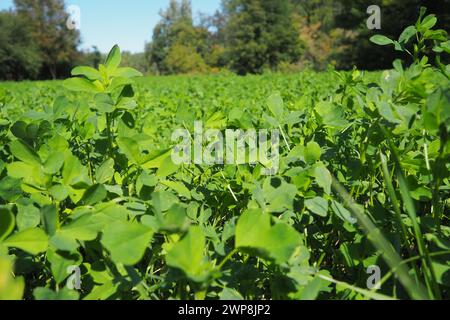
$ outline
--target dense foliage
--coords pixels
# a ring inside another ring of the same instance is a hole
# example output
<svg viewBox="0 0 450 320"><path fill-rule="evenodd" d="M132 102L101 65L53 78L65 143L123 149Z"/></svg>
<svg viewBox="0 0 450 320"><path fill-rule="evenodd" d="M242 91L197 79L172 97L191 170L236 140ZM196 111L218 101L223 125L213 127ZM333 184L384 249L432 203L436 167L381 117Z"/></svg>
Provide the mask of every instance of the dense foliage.
<svg viewBox="0 0 450 320"><path fill-rule="evenodd" d="M119 67L122 55L115 46L99 69L78 66L72 72L74 77L64 82L12 83L0 84L0 299L55 299L379 299L396 298L429 299L450 298L450 67L437 59L435 65L426 57L430 44L438 57L450 54L445 32L433 29L437 19L422 12L420 21L406 29L397 41L378 35L371 41L411 53L415 61L411 66L395 60L394 69L380 73L346 72L305 72L300 74L238 77L232 75L142 78L135 69ZM280 170L273 176L262 176L263 162L252 165L175 165L171 159L171 134L178 128L192 129L195 120L202 120L206 128L227 129L280 129L283 135L280 147ZM367 268L378 265L382 272L380 289L367 289ZM69 276L76 266L80 267L81 287L78 291L67 288Z"/></svg>
<svg viewBox="0 0 450 320"><path fill-rule="evenodd" d="M399 57L406 58L397 52L376 48L370 43L369 38L380 30L368 29L367 23L371 15L368 11L369 6L377 5L380 9L380 27L384 34L398 39L405 25L414 24L421 5L428 7L430 11L439 17L439 28L449 29L450 15L447 9L450 5L449 0L415 0L411 1L393 0L388 1L346 0L281 0L277 1L255 0L223 0L221 9L211 16L202 16L194 22L188 0L177 1L171 0L169 7L161 13L161 21L154 30L153 40L147 47L146 52L154 72L166 73L196 73L225 68L239 74L258 73L271 70L292 71L302 70L308 67L318 70L325 70L329 64L340 70L350 70L355 66L360 69L369 70L378 70L391 67L392 60ZM184 52L177 57L192 57L193 63L183 70L171 67L172 63L166 58L169 51ZM180 43L183 47L184 51L180 51ZM186 46L190 49L188 54Z"/></svg>
<svg viewBox="0 0 450 320"><path fill-rule="evenodd" d="M37 77L40 71L41 63L41 59L38 53L38 48L31 35L31 29L26 20L16 14L0 12L0 70L1 78L5 80L12 80L33 79Z"/></svg>
<svg viewBox="0 0 450 320"><path fill-rule="evenodd" d="M215 73L222 70L229 70L238 74L261 73L273 71L294 72L305 69L324 70L330 65L339 70L351 70L354 66L362 70L379 70L390 68L393 59L406 57L398 52L374 48L368 39L379 31L366 27L371 15L366 9L375 4L380 7L380 27L385 35L398 39L405 25L414 23L421 5L428 7L430 12L439 16L439 28L448 29L450 22L450 0L372 0L280 0L276 1L258 0L223 0L220 9L212 15L202 14L193 14L190 0L170 0L168 7L160 12L160 19L149 36L150 42L142 45L146 52L126 54L124 63L146 74L194 74ZM15 0L12 10L0 12L0 79L7 80L68 78L72 67L80 64L98 68L100 52L94 47L90 50L80 50L80 30L68 30L67 25L68 15L64 0Z"/></svg>
<svg viewBox="0 0 450 320"><path fill-rule="evenodd" d="M1 34L5 35L0 43L0 79L12 80L31 79L54 79L64 77L69 74L75 60L79 57L78 46L80 42L80 36L78 30L71 30L66 26L69 16L66 10L64 0L14 0L14 11L1 11L0 18Z"/></svg>
<svg viewBox="0 0 450 320"><path fill-rule="evenodd" d="M228 52L230 67L239 74L252 73L261 73L265 68L269 68L273 69L277 67L283 62L288 63L292 63L299 60L300 54L300 48L299 44L298 33L294 26L291 15L292 7L289 0L271 1L262 1L256 0L244 1L228 1L226 4L226 11L228 18L227 24L225 32L228 34L226 44L229 49Z"/></svg>

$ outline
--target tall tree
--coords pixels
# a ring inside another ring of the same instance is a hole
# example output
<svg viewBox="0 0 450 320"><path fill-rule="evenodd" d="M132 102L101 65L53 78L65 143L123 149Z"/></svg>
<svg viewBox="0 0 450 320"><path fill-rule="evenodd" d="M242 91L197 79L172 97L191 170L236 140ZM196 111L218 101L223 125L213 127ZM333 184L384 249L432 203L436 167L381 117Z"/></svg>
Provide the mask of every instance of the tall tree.
<svg viewBox="0 0 450 320"><path fill-rule="evenodd" d="M18 14L26 20L32 29L32 36L38 44L43 62L41 73L42 78L51 78L55 79L59 76L67 74L76 58L78 53L77 48L80 42L80 36L78 30L70 30L66 25L69 17L65 9L64 0L14 0L15 7Z"/></svg>
<svg viewBox="0 0 450 320"><path fill-rule="evenodd" d="M338 4L333 0L292 0L294 10L294 22L296 29L299 33L299 37L302 48L302 56L299 65L302 67L308 66L320 70L325 69L331 61L332 54L335 49L334 36L333 28L335 23L335 13L338 8Z"/></svg>
<svg viewBox="0 0 450 320"><path fill-rule="evenodd" d="M325 31L329 31L332 27L334 23L334 18L335 10L339 4L332 0L292 0L293 5L295 9L301 16L305 18L305 24L308 26L314 25L320 23L321 29Z"/></svg>
<svg viewBox="0 0 450 320"><path fill-rule="evenodd" d="M13 80L36 79L39 73L42 63L38 47L36 43L30 35L32 30L26 21L14 12L8 11L0 11L0 79L5 80Z"/></svg>
<svg viewBox="0 0 450 320"><path fill-rule="evenodd" d="M282 62L294 62L299 58L300 52L298 37L298 33L293 24L291 6L290 0L279 0L275 1L267 0L224 0L224 9L228 19L226 29L226 45L231 68L240 74L253 73L259 73L263 71L265 67L275 68Z"/></svg>
<svg viewBox="0 0 450 320"><path fill-rule="evenodd" d="M154 28L152 42L146 47L147 55L151 65L155 65L159 73L176 73L186 71L185 68L179 69L180 64L175 62L180 54L189 54L189 57L182 57L185 62L191 58L196 60L203 59L201 56L206 50L206 45L205 41L207 31L203 28L194 26L190 0L171 0L167 9L160 12L161 20Z"/></svg>

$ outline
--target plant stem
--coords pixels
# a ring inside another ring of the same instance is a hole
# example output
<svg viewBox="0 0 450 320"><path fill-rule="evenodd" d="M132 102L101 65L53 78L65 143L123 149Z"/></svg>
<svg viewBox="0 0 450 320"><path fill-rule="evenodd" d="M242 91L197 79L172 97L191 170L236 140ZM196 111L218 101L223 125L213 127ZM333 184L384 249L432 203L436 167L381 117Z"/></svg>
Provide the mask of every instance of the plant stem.
<svg viewBox="0 0 450 320"><path fill-rule="evenodd" d="M113 158L113 143L111 127L111 116L108 112L106 115L106 120L108 143L109 156L112 158Z"/></svg>
<svg viewBox="0 0 450 320"><path fill-rule="evenodd" d="M344 187L339 183L335 177L333 177L332 185L334 189L344 200L345 204L356 217L359 224L366 233L368 238L377 249L383 253L383 257L384 259L391 269L395 269L400 281L412 299L426 300L430 298L419 282L418 284L410 275L408 269L402 264L402 260L389 242L380 231L373 223L361 207L357 205L353 199L348 193Z"/></svg>
<svg viewBox="0 0 450 320"><path fill-rule="evenodd" d="M279 128L281 132L282 136L287 147L289 152L291 151L291 149L286 137L286 136L282 127L281 126L280 124L279 127Z"/></svg>
<svg viewBox="0 0 450 320"><path fill-rule="evenodd" d="M352 285L345 282L342 282L326 276L319 273L315 275L319 278L324 280L346 288L358 293L359 293L371 299L378 300L395 300L397 299L391 297L361 288Z"/></svg>
<svg viewBox="0 0 450 320"><path fill-rule="evenodd" d="M221 174L223 178L226 182L227 184L227 188L230 192L236 203L238 203L238 200L234 192L231 187L231 186L228 182L228 181L224 175L222 171L220 171Z"/></svg>
<svg viewBox="0 0 450 320"><path fill-rule="evenodd" d="M227 261L229 261L234 255L235 254L238 252L238 248L237 250L236 248L232 250L222 261L218 266L218 269L221 270Z"/></svg>

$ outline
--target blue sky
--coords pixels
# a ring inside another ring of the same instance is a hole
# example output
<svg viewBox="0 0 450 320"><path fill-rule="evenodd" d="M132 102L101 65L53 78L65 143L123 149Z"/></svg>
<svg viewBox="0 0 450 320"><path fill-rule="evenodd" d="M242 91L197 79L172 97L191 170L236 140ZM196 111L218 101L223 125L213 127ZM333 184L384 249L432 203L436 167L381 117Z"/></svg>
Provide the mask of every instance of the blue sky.
<svg viewBox="0 0 450 320"><path fill-rule="evenodd" d="M145 42L151 40L152 32L153 28L159 20L159 11L168 6L169 0L66 0L66 5L77 5L81 11L81 22L82 48L91 48L94 44L103 52L108 52L111 47L116 43L120 46L122 50L127 50L133 52L139 52L143 51ZM192 3L194 15L199 12L208 13L214 13L220 6L220 0L192 0ZM12 7L13 0L0 0L0 10Z"/></svg>

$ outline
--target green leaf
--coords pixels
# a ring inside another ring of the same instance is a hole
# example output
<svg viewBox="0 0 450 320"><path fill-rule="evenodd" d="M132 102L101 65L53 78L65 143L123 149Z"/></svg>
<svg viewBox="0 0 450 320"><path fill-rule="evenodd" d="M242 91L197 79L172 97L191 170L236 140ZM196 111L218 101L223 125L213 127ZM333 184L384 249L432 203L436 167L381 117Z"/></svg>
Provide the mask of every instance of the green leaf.
<svg viewBox="0 0 450 320"><path fill-rule="evenodd" d="M167 211L173 204L178 203L178 199L175 195L170 192L166 191L157 191L152 194L152 202L153 206L157 213L161 213Z"/></svg>
<svg viewBox="0 0 450 320"><path fill-rule="evenodd" d="M114 174L114 160L112 159L107 159L96 171L96 178L97 182L101 184L108 183L113 178Z"/></svg>
<svg viewBox="0 0 450 320"><path fill-rule="evenodd" d="M122 153L124 153L127 157L130 162L134 164L140 164L141 160L141 154L138 142L134 139L125 137L122 137L117 139L117 143Z"/></svg>
<svg viewBox="0 0 450 320"><path fill-rule="evenodd" d="M436 262L433 262L433 269L435 270L437 281L440 284L446 286L450 283L450 265L447 261L447 264L440 263Z"/></svg>
<svg viewBox="0 0 450 320"><path fill-rule="evenodd" d="M189 221L187 217L186 210L185 208L178 204L174 204L167 212L159 223L158 227L162 230L171 232L176 231L182 231L189 226ZM147 221L150 222L152 221Z"/></svg>
<svg viewBox="0 0 450 320"><path fill-rule="evenodd" d="M97 212L93 217L94 220L102 221L106 225L112 222L121 221L127 221L130 213L126 207L117 204L113 202L109 202L96 205L95 208Z"/></svg>
<svg viewBox="0 0 450 320"><path fill-rule="evenodd" d="M24 162L25 163L32 165L40 165L41 163L40 157L38 155L33 149L24 142L20 140L15 140L10 143L9 146L10 149L12 154L18 159Z"/></svg>
<svg viewBox="0 0 450 320"><path fill-rule="evenodd" d="M88 171L75 156L70 155L66 157L62 173L63 181L64 185L68 186L81 187L86 187L91 184L90 180L88 176Z"/></svg>
<svg viewBox="0 0 450 320"><path fill-rule="evenodd" d="M18 212L16 218L16 222L19 230L21 231L29 228L33 228L37 227L40 223L40 212L38 208L31 204L29 205L22 205L18 204L17 207Z"/></svg>
<svg viewBox="0 0 450 320"><path fill-rule="evenodd" d="M426 112L424 118L424 124L426 129L432 131L438 131L439 127L443 124L450 120L450 108L448 107L450 103L450 95L448 90L446 91L439 89L434 92L428 96L426 104Z"/></svg>
<svg viewBox="0 0 450 320"><path fill-rule="evenodd" d="M84 76L90 80L102 80L102 76L100 72L97 70L91 67L85 66L81 66L74 68L71 73L72 75L73 76Z"/></svg>
<svg viewBox="0 0 450 320"><path fill-rule="evenodd" d="M95 184L87 189L84 194L81 200L85 205L93 205L98 203L104 200L107 196L107 192L103 184Z"/></svg>
<svg viewBox="0 0 450 320"><path fill-rule="evenodd" d="M205 125L205 128L210 129L223 129L226 125L227 120L225 116L222 111L216 111L207 119L204 125Z"/></svg>
<svg viewBox="0 0 450 320"><path fill-rule="evenodd" d="M339 202L332 200L331 207L334 213L341 219L345 222L347 222L351 224L355 224L357 221L357 219L353 217L351 213L342 205Z"/></svg>
<svg viewBox="0 0 450 320"><path fill-rule="evenodd" d="M136 101L134 99L130 98L121 98L118 103L116 107L118 108L116 109L127 110L132 110L136 108L138 106Z"/></svg>
<svg viewBox="0 0 450 320"><path fill-rule="evenodd" d="M46 232L49 236L53 236L59 228L59 218L56 206L52 205L48 205L41 208L41 217L44 228Z"/></svg>
<svg viewBox="0 0 450 320"><path fill-rule="evenodd" d="M14 216L8 207L0 207L0 242L8 236L14 229L15 221Z"/></svg>
<svg viewBox="0 0 450 320"><path fill-rule="evenodd" d="M13 276L13 261L4 255L0 255L0 277L1 281L0 290L0 301L13 301L22 299L25 287L25 281L23 277Z"/></svg>
<svg viewBox="0 0 450 320"><path fill-rule="evenodd" d="M111 50L109 53L105 63L106 68L111 72L116 70L119 66L121 62L121 54L120 49L118 45L115 45Z"/></svg>
<svg viewBox="0 0 450 320"><path fill-rule="evenodd" d="M56 234L52 236L49 240L49 244L53 247L59 250L70 252L75 251L80 246L78 242L73 238L65 235L61 233L57 232Z"/></svg>
<svg viewBox="0 0 450 320"><path fill-rule="evenodd" d="M370 41L378 45L383 45L381 46L392 44L394 44L394 41L385 36L381 35L375 35L370 38Z"/></svg>
<svg viewBox="0 0 450 320"><path fill-rule="evenodd" d="M327 194L331 194L331 192L332 178L330 173L327 168L323 165L320 165L315 168L314 175L319 186L324 189L325 193Z"/></svg>
<svg viewBox="0 0 450 320"><path fill-rule="evenodd" d="M112 73L113 76L116 77L132 78L135 77L142 77L143 75L142 73L135 69L127 67L123 67L125 68L119 68Z"/></svg>
<svg viewBox="0 0 450 320"><path fill-rule="evenodd" d="M304 150L304 158L306 163L309 164L313 164L319 160L322 154L322 150L320 146L315 142L314 141L308 143Z"/></svg>
<svg viewBox="0 0 450 320"><path fill-rule="evenodd" d="M119 89L122 89L128 85L130 85L134 82L131 79L122 77L114 77L111 82L107 89L107 92L112 92Z"/></svg>
<svg viewBox="0 0 450 320"><path fill-rule="evenodd" d="M139 194L140 194L143 189L145 190L145 186L146 187L152 188L156 186L158 182L158 180L155 175L150 175L143 171L139 176L136 183L136 189Z"/></svg>
<svg viewBox="0 0 450 320"><path fill-rule="evenodd" d="M172 153L172 149L169 149L165 150L152 153L142 162L142 167L145 169L157 169L170 157Z"/></svg>
<svg viewBox="0 0 450 320"><path fill-rule="evenodd" d="M280 121L282 120L284 113L284 103L282 98L280 94L279 93L275 93L268 98L267 102L269 109L277 120Z"/></svg>
<svg viewBox="0 0 450 320"><path fill-rule="evenodd" d="M271 218L269 214L263 213L259 210L248 210L240 217L236 226L235 244L237 248L248 250L255 255L273 260L278 264L282 264L288 261L293 255L295 251L301 244L300 236L296 230L290 226L281 222L272 226L270 222Z"/></svg>
<svg viewBox="0 0 450 320"><path fill-rule="evenodd" d="M111 259L116 263L122 263L126 265L135 265L142 259L147 248L153 236L153 231L147 227L137 223L125 222L115 222L105 228L101 242L111 253Z"/></svg>
<svg viewBox="0 0 450 320"><path fill-rule="evenodd" d="M316 197L312 199L305 200L305 205L308 210L322 217L326 217L328 213L328 201L320 197Z"/></svg>
<svg viewBox="0 0 450 320"><path fill-rule="evenodd" d="M56 200L60 202L64 201L69 195L69 189L62 185L53 185L49 190L50 195Z"/></svg>
<svg viewBox="0 0 450 320"><path fill-rule="evenodd" d="M442 50L449 54L450 54L450 40L448 41L443 42L440 44L440 48L442 48ZM448 65L447 66L448 68Z"/></svg>
<svg viewBox="0 0 450 320"><path fill-rule="evenodd" d="M78 300L79 298L79 294L77 291L68 289L69 288L64 288L56 292L48 288L39 287L39 288L34 289L33 294L36 300L40 300L47 301L45 300L53 301L64 300L62 301L74 300Z"/></svg>
<svg viewBox="0 0 450 320"><path fill-rule="evenodd" d="M318 119L321 124L329 128L340 130L346 127L348 123L345 119L344 114L342 109L339 105L324 101L317 104L314 110L319 115Z"/></svg>
<svg viewBox="0 0 450 320"><path fill-rule="evenodd" d="M174 244L169 251L166 257L166 261L169 266L182 270L186 275L186 276L195 281L200 282L205 280L209 273L210 267L209 263L204 255L204 251L206 243L206 238L201 228L197 226L193 226L189 230L186 236L180 241Z"/></svg>
<svg viewBox="0 0 450 320"><path fill-rule="evenodd" d="M50 263L52 273L54 278L58 284L62 283L66 278L70 276L70 273L68 273L68 268L72 266L77 266L82 262L82 258L80 254L76 253L61 252L57 252L53 250L49 250L47 253L47 259Z"/></svg>
<svg viewBox="0 0 450 320"><path fill-rule="evenodd" d="M270 212L275 213L283 212L287 210L293 210L294 199L297 193L297 189L294 185L286 183L284 180L277 178L269 178L265 180L262 190L264 195L265 201L268 205L266 209Z"/></svg>
<svg viewBox="0 0 450 320"><path fill-rule="evenodd" d="M219 293L219 297L221 301L240 301L244 300L244 299L240 293L237 290L229 288L225 288Z"/></svg>
<svg viewBox="0 0 450 320"><path fill-rule="evenodd" d="M158 170L156 174L159 178L165 178L173 174L178 171L178 169L182 166L174 164L171 158L172 157L169 157L165 159L165 160L161 165Z"/></svg>
<svg viewBox="0 0 450 320"><path fill-rule="evenodd" d="M177 181L172 181L165 180L161 181L161 185L162 184L177 192L180 196L184 197L189 200L191 199L191 194L188 188L181 182Z"/></svg>
<svg viewBox="0 0 450 320"><path fill-rule="evenodd" d="M8 247L12 247L20 249L34 255L41 253L46 251L48 247L48 237L43 230L36 228L32 229L27 229L23 231L18 232L6 239L3 243Z"/></svg>
<svg viewBox="0 0 450 320"><path fill-rule="evenodd" d="M412 37L417 33L415 26L409 26L403 31L399 38L399 42L402 43L408 43L408 42L411 38Z"/></svg>
<svg viewBox="0 0 450 320"><path fill-rule="evenodd" d="M114 101L112 99L108 94L102 93L100 93L94 96L94 103L95 103L93 107L94 109L99 111L102 113L112 113L115 109Z"/></svg>
<svg viewBox="0 0 450 320"><path fill-rule="evenodd" d="M121 283L113 281L109 281L95 288L83 299L89 301L93 301L106 300L116 293L120 284Z"/></svg>
<svg viewBox="0 0 450 320"><path fill-rule="evenodd" d="M61 228L57 233L64 238L69 238L77 240L86 241L91 241L96 239L98 233L101 229L103 225L93 214L87 213Z"/></svg>
<svg viewBox="0 0 450 320"><path fill-rule="evenodd" d="M15 162L7 164L7 168L8 174L11 178L21 179L25 178L29 178L33 176L36 171L37 167L36 165L32 165L22 162Z"/></svg>
<svg viewBox="0 0 450 320"><path fill-rule="evenodd" d="M420 25L420 30L423 32L431 29L436 25L437 21L437 19L435 15L428 15L428 16L424 18Z"/></svg>
<svg viewBox="0 0 450 320"><path fill-rule="evenodd" d="M56 152L57 153L52 153L47 159L44 164L43 169L44 173L51 175L53 175L59 172L64 163L64 156L62 153Z"/></svg>
<svg viewBox="0 0 450 320"><path fill-rule="evenodd" d="M403 45L399 42L398 41L394 41L394 47L396 51L400 51L401 52L405 51L405 49Z"/></svg>
<svg viewBox="0 0 450 320"><path fill-rule="evenodd" d="M7 175L4 179L0 180L0 198L1 198L7 201L12 202L19 197L22 193L21 184L21 180L8 176Z"/></svg>
<svg viewBox="0 0 450 320"><path fill-rule="evenodd" d="M101 91L97 86L90 81L84 78L72 78L65 80L63 84L65 88L71 91L80 92L84 92L97 93Z"/></svg>
<svg viewBox="0 0 450 320"><path fill-rule="evenodd" d="M322 279L318 276L313 276L310 281L308 281L307 285L301 288L301 290L296 294L298 294L297 299L307 301L316 300L320 293L320 292L325 291L330 291L329 287L330 283L329 282ZM327 271L320 271L320 274L327 276L329 276L329 272Z"/></svg>

